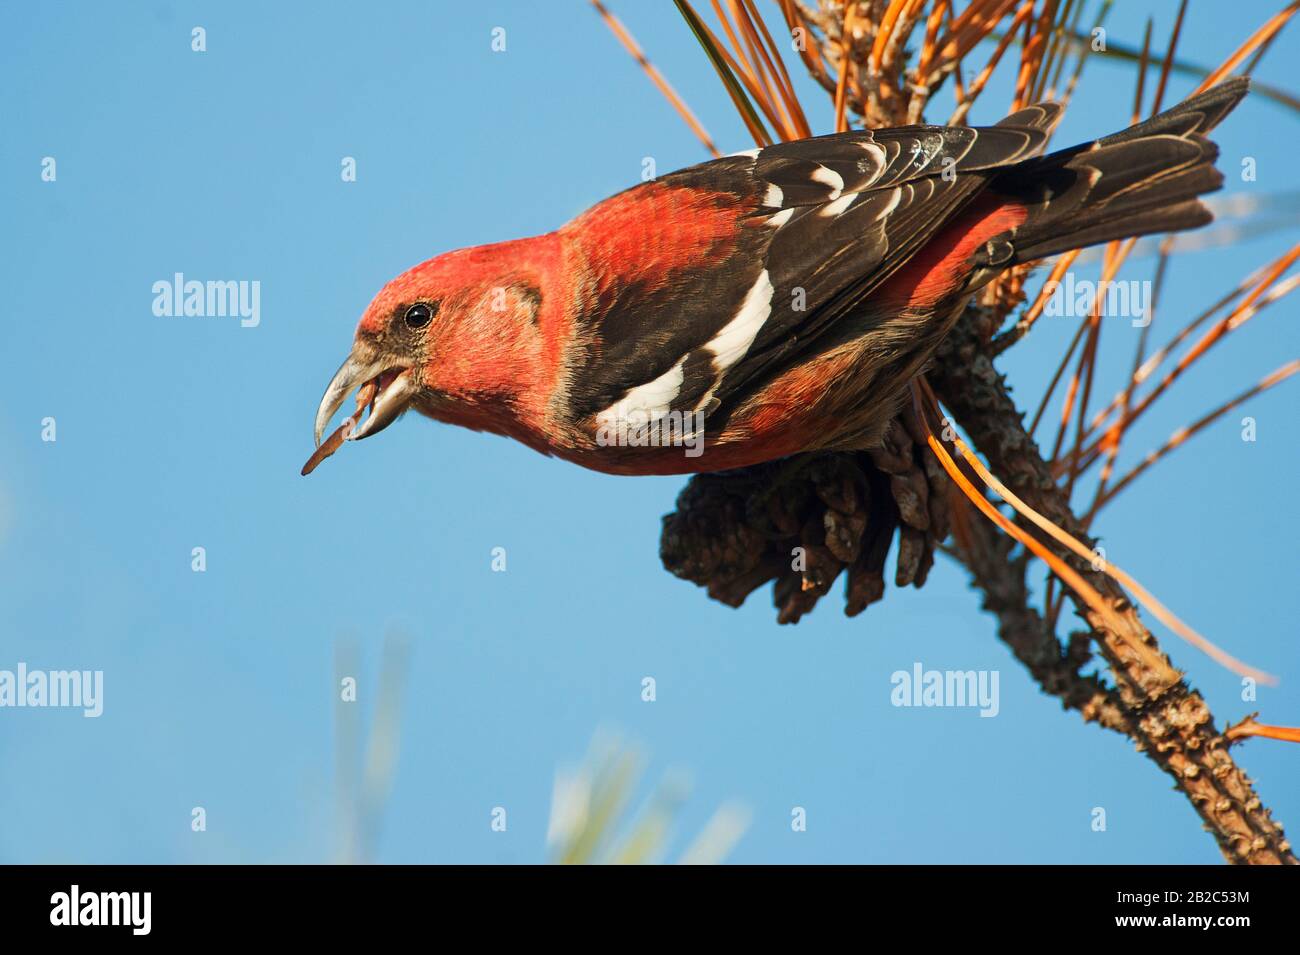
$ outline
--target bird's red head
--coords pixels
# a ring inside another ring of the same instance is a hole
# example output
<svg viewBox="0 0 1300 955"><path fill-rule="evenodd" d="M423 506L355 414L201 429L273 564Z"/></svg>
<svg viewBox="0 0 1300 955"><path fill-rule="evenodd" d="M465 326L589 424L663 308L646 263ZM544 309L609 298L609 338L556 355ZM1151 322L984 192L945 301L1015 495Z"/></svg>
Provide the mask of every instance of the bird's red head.
<svg viewBox="0 0 1300 955"><path fill-rule="evenodd" d="M358 440L380 432L410 407L437 419L496 431L493 418L513 404L537 370L541 347L540 316L544 293L536 264L549 236L453 251L436 257L408 270L385 285L368 306L356 328L353 349L328 386L316 414L315 436L318 447L328 424L352 391L357 391L358 409L339 431L334 447L343 439ZM359 421L365 405L370 405L370 415Z"/></svg>

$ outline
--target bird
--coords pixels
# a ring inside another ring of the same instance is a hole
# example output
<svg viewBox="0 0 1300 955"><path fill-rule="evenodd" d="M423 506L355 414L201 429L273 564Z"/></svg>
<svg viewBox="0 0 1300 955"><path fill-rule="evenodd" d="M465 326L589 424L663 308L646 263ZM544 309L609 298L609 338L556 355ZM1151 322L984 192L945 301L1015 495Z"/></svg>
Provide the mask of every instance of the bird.
<svg viewBox="0 0 1300 955"><path fill-rule="evenodd" d="M1101 242L1202 227L1213 215L1197 197L1223 185L1210 132L1248 92L1247 78L1225 81L1113 136L1043 154L1063 107L1050 101L1031 105L985 127L918 125L854 130L771 145L702 163L645 181L598 203L549 234L440 253L395 277L376 294L358 322L350 353L329 383L315 416L316 451L301 472L306 474L343 444L377 435L410 408L437 421L509 437L543 453L610 475L662 475L732 470L812 451L872 449L906 394L974 294L1009 268ZM354 390L358 409L322 443L325 429Z"/></svg>

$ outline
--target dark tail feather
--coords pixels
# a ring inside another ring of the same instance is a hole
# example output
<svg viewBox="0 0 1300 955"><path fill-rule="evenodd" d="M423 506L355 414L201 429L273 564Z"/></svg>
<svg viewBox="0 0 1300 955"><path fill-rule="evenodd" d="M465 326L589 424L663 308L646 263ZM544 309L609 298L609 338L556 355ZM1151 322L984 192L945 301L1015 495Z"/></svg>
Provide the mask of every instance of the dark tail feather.
<svg viewBox="0 0 1300 955"><path fill-rule="evenodd" d="M1112 240L1194 228L1212 221L1212 213L1195 197L1220 188L1223 178L1213 164L1219 151L1205 136L1235 107L1248 90L1248 79L1240 78L1219 85L1133 127L1097 141L1020 163L995 178L989 189L1028 206L1029 214L1022 225L990 242L985 248L998 268Z"/></svg>

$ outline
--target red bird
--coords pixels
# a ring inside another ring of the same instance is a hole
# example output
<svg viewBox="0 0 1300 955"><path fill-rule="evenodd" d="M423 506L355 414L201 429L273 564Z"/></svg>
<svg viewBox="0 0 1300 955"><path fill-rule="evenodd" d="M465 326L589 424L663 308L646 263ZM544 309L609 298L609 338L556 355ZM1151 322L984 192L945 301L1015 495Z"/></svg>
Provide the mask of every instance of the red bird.
<svg viewBox="0 0 1300 955"><path fill-rule="evenodd" d="M1045 156L1038 155L1062 109L1053 103L1030 106L987 128L916 126L848 132L770 146L690 167L613 195L551 234L441 254L396 277L379 292L360 320L351 354L332 380L316 413L316 451L305 474L342 442L375 435L409 407L437 420L509 436L535 449L599 471L624 474L663 474L731 469L811 450L871 447L894 413L907 383L925 364L972 294L1008 267L1091 244L1201 226L1213 217L1196 197L1222 185L1208 133L1247 93L1247 80L1229 81L1121 133ZM359 388L357 412L321 447L322 433L351 391Z"/></svg>

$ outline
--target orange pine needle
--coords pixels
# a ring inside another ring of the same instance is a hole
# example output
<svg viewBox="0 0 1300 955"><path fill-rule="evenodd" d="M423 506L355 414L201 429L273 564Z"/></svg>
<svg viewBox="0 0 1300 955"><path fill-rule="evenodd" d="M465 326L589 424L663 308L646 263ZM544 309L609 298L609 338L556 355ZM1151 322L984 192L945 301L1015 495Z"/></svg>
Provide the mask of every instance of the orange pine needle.
<svg viewBox="0 0 1300 955"><path fill-rule="evenodd" d="M1029 430L1031 436L1037 432L1037 428L1064 373L1084 333L1088 327L1088 322L1087 318L1078 325L1074 336L1062 357L1033 417Z"/></svg>
<svg viewBox="0 0 1300 955"><path fill-rule="evenodd" d="M1016 341L1025 336L1040 316L1057 283L1077 258L1082 250L1074 250L1062 256L1057 260L1047 278L1026 313L1008 333L1000 338L994 345L994 353L999 354Z"/></svg>
<svg viewBox="0 0 1300 955"><path fill-rule="evenodd" d="M1141 367L1152 322L1156 313L1163 288L1168 260L1171 237L1167 236L1161 244L1159 261L1156 270L1152 295L1148 306L1146 324L1142 327L1135 350L1129 384L1123 393L1122 414L1126 414L1130 409L1138 371ZM1120 440L1106 444L1107 458L1095 490L1092 504L1083 522L1085 527L1090 527L1107 491L1120 449ZM1081 470L1090 465L1077 462ZM1140 114L1140 96L1137 110Z"/></svg>
<svg viewBox="0 0 1300 955"><path fill-rule="evenodd" d="M945 70L951 68L994 30L1005 15L1018 0L973 0L970 4L953 22L948 33L939 44L936 70ZM937 79L931 71L932 79Z"/></svg>
<svg viewBox="0 0 1300 955"><path fill-rule="evenodd" d="M1091 433L1101 426L1123 405L1134 389L1148 379L1170 354L1203 323L1243 294L1263 276L1265 268L1261 267L1242 280L1235 289L1228 293L1202 312L1175 335L1172 340L1142 362L1134 372L1129 383L1123 392L1118 393L1108 406L1096 414L1089 427Z"/></svg>
<svg viewBox="0 0 1300 955"><path fill-rule="evenodd" d="M1048 86L1048 82L1059 60L1063 58L1065 48L1064 37L1067 21L1071 20L1071 14L1075 6L1075 0L1067 0L1058 20L1054 15L1049 31L1049 44L1042 66L1037 72L1036 80L1028 102L1037 102L1045 98L1044 93Z"/></svg>
<svg viewBox="0 0 1300 955"><path fill-rule="evenodd" d="M782 141L798 138L793 121L787 109L779 82L768 71L759 52L761 44L745 9L739 6L738 0L728 0L731 12L729 17L718 0L712 0L712 6L734 50L734 58L728 56L728 60ZM732 16L736 22L733 29Z"/></svg>
<svg viewBox="0 0 1300 955"><path fill-rule="evenodd" d="M1149 611L1178 635L1233 672L1271 685L1277 682L1275 677L1234 658L1185 624L1134 579L1111 561L1105 560L1103 572L1120 584L1128 588ZM1019 513L1077 556L1089 561L1096 560L1096 555L1075 538L1021 500L990 472L959 436L953 434L953 443L963 458L983 482ZM1101 600L1101 596L1053 554L1054 561L1046 561L1055 573L1093 607L1092 600L1075 586L1075 578ZM1163 660L1159 660L1151 649L1142 643L1141 650L1153 667L1169 669ZM913 389L913 398L919 418L921 413L918 389ZM982 495L976 495L1000 518L1010 524ZM944 449L931 432L928 439L932 448ZM1074 577L1070 578L1060 574L1058 566L1067 568ZM957 480L951 469L948 474ZM1034 553L1040 556L1039 551L1031 547Z"/></svg>
<svg viewBox="0 0 1300 955"><path fill-rule="evenodd" d="M1015 4L1015 0L991 0L982 4L972 0L971 5L967 7L957 19L956 48L950 56L953 60L960 60L973 50L987 36L997 29L997 25ZM948 51L945 46L945 56Z"/></svg>
<svg viewBox="0 0 1300 955"><path fill-rule="evenodd" d="M922 409L919 390L914 386L912 392L914 405L918 417L926 431L927 443L949 476L971 502L994 524L1041 559L1103 619L1112 631L1123 639L1127 629L1115 611L1105 599L1072 568L1035 538L1003 515L972 485L931 429ZM1126 640L1127 644L1152 667L1168 673L1174 672L1148 645Z"/></svg>
<svg viewBox="0 0 1300 955"><path fill-rule="evenodd" d="M1088 433L1086 425L1087 411L1091 404L1101 329L1101 296L1094 303L1090 318L1089 337L1084 356L1081 360L1081 369L1086 362L1086 373L1082 398L1078 408L1074 448L1069 460L1070 464L1066 491L1067 499L1072 497L1076 480L1082 471L1080 464L1084 442ZM1125 242L1115 241L1108 243L1100 288L1104 289L1114 278L1137 239L1130 239Z"/></svg>
<svg viewBox="0 0 1300 955"><path fill-rule="evenodd" d="M1025 0L1016 13L997 45L989 60L967 90L960 104L949 120L948 125L959 125L963 123L971 107L983 89L1014 38L1016 31L1032 14L1035 0Z"/></svg>
<svg viewBox="0 0 1300 955"><path fill-rule="evenodd" d="M744 7L746 29L751 31L756 23L764 41L758 44L760 52L776 82L787 113L792 121L796 135L791 138L809 138L812 133L801 103L794 91L792 82L783 58L764 21L755 8L753 0L742 0Z"/></svg>
<svg viewBox="0 0 1300 955"><path fill-rule="evenodd" d="M724 11L719 0L711 0L714 11L735 53L733 68L756 98L763 98L760 94L768 92L765 85L761 82L751 56L747 55L733 28L730 18Z"/></svg>
<svg viewBox="0 0 1300 955"><path fill-rule="evenodd" d="M1135 479L1163 457L1186 442L1206 427L1243 403L1280 383L1300 371L1300 359L1295 359L1274 371L1251 388L1226 402L1189 425L1175 431L1163 445L1146 455L1142 462L1132 469L1111 488L1100 495L1098 501L1098 508L1108 503Z"/></svg>
<svg viewBox="0 0 1300 955"><path fill-rule="evenodd" d="M1283 741L1300 743L1300 728L1260 724L1252 716L1247 718L1240 723L1225 730L1224 737L1230 741L1234 741L1250 737L1263 737Z"/></svg>
<svg viewBox="0 0 1300 955"><path fill-rule="evenodd" d="M1257 49L1271 40L1300 8L1300 0L1295 0L1291 4L1275 15L1253 34L1222 64L1215 70L1194 90L1193 95L1204 91L1215 85Z"/></svg>
<svg viewBox="0 0 1300 955"><path fill-rule="evenodd" d="M709 152L716 158L722 156L705 129L668 81L648 59L624 25L598 0L591 0L592 4L615 36L646 73L651 80L678 113Z"/></svg>
<svg viewBox="0 0 1300 955"><path fill-rule="evenodd" d="M1103 297L1098 295L1084 324L1088 334L1087 342L1071 380L1071 384L1062 411L1062 416L1050 459L1056 462L1059 458L1069 420L1074 411L1074 400L1082 388L1083 393L1079 408L1078 434L1075 451L1071 456L1070 484L1072 489L1074 477L1078 472L1076 464L1080 459L1079 447L1084 437L1084 419L1091 394L1097 344L1100 333L1101 312ZM1125 247L1116 242L1108 244L1098 288L1104 290L1114 279L1127 251L1131 249L1135 240L1129 240Z"/></svg>
<svg viewBox="0 0 1300 955"><path fill-rule="evenodd" d="M743 67L732 54L726 44L722 43L694 9L689 0L680 0L682 6L689 10L694 19L694 23L707 38L709 44L721 57L726 67L737 81L742 84L761 111L775 124L779 125L779 121L775 119L765 98L763 90L759 88L750 74L747 62ZM771 141L763 128L754 121L735 92L728 85L728 91L755 141L761 146L769 145ZM730 33L730 24L726 17L720 15L724 28Z"/></svg>
<svg viewBox="0 0 1300 955"><path fill-rule="evenodd" d="M882 68L890 67L893 56L891 41L897 28L900 23L910 24L914 21L925 0L893 0L885 13L877 30L873 45L868 57L868 64L872 74L878 74Z"/></svg>
<svg viewBox="0 0 1300 955"><path fill-rule="evenodd" d="M806 67L813 76L823 82L827 81L827 74L825 64L820 55L820 49L814 45L811 50L808 41L809 30L793 0L777 0L777 1L792 37L799 31L804 42L794 45Z"/></svg>
<svg viewBox="0 0 1300 955"><path fill-rule="evenodd" d="M919 87L926 87L926 79L929 74L929 68L937 49L936 41L939 29L949 12L950 0L936 0L927 21L926 32L913 74L913 83ZM928 95L928 87L922 91Z"/></svg>
<svg viewBox="0 0 1300 955"><path fill-rule="evenodd" d="M852 43L852 25L857 4L850 2L845 6L845 14L842 29L841 58L834 102L835 132L844 132L848 130L847 115L847 102L846 89L850 63L850 54Z"/></svg>
<svg viewBox="0 0 1300 955"><path fill-rule="evenodd" d="M1271 267L1255 288L1226 316L1205 333L1153 389L1136 404L1132 410L1122 415L1111 427L1113 434L1096 439L1086 451L1089 456L1095 453L1106 440L1118 440L1126 429L1152 405L1182 374L1214 345L1258 312L1254 304L1300 256L1300 244L1297 244Z"/></svg>
<svg viewBox="0 0 1300 955"><path fill-rule="evenodd" d="M1028 105L1030 92L1036 84L1038 73L1045 55L1057 4L1057 0L1044 0L1043 8L1036 29L1028 20L1024 26L1026 38L1022 51L1021 66L1012 107L1013 112Z"/></svg>
<svg viewBox="0 0 1300 955"><path fill-rule="evenodd" d="M1071 102L1073 94L1081 77L1083 68L1092 50L1092 44L1084 44L1075 62L1074 69L1063 93L1060 97L1060 101L1066 104ZM1112 7L1111 3L1103 2L1094 23L1093 30L1100 29ZM1052 79L1051 92L1056 91L1059 74L1058 68L1058 75ZM1059 66L1063 68L1066 57L1062 57ZM1083 3L1079 8L1079 15L1083 10Z"/></svg>

